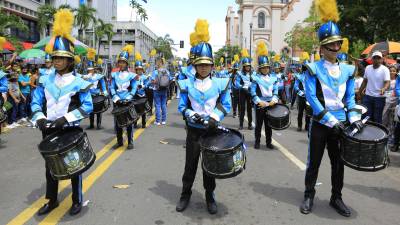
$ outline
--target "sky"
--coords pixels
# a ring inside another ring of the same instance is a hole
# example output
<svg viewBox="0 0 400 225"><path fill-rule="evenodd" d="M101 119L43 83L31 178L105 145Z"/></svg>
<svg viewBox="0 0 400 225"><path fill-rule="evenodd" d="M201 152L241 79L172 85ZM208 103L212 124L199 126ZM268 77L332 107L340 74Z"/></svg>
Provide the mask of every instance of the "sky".
<svg viewBox="0 0 400 225"><path fill-rule="evenodd" d="M205 0L201 1L189 0L147 0L147 4L140 0L140 2L146 10L148 15L148 20L144 23L148 27L158 36L163 36L168 33L171 36L175 43L179 43L180 39L184 41L185 49L179 49L179 45L175 46L178 51L173 53L178 56L182 57L186 57L190 49L189 34L194 31L195 22L198 18L207 19L209 23L210 43L215 51L222 47L225 43L226 34L225 23L225 18L228 6L232 6L237 10L237 5L234 0ZM135 20L136 18L135 14L129 6L129 0L118 0L117 20L124 21Z"/></svg>

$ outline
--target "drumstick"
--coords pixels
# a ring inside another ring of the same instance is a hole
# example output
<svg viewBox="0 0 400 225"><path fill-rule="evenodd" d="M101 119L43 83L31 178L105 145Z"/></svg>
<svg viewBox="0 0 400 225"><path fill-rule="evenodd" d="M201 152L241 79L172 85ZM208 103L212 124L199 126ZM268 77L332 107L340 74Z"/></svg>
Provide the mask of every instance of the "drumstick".
<svg viewBox="0 0 400 225"><path fill-rule="evenodd" d="M354 128L352 132L351 131L350 136L352 136L356 134L359 130L356 128ZM366 116L362 121L363 124L365 124L369 118L369 116Z"/></svg>

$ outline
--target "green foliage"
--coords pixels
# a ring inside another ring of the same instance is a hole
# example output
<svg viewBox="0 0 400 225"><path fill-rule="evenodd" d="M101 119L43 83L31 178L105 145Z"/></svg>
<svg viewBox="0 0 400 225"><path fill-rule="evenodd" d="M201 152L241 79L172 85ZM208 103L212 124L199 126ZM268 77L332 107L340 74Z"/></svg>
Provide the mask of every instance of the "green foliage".
<svg viewBox="0 0 400 225"><path fill-rule="evenodd" d="M79 26L79 27L82 32L79 36L79 40L80 38L82 41L86 41L84 40L85 38L85 30L88 29L89 25L92 24L96 24L96 19L95 17L96 9L89 7L84 4L81 4L77 9L73 9L73 10L75 13L75 25Z"/></svg>
<svg viewBox="0 0 400 225"><path fill-rule="evenodd" d="M15 15L6 13L5 11L0 11L0 36L3 36L7 38L8 40L10 37L9 28L16 28L21 31L26 32L28 32L28 28L24 23L21 18Z"/></svg>
<svg viewBox="0 0 400 225"><path fill-rule="evenodd" d="M148 16L146 11L140 3L139 4L137 0L130 0L129 4L131 7L131 8L135 10L137 15L139 16L141 21L144 22L148 19Z"/></svg>
<svg viewBox="0 0 400 225"><path fill-rule="evenodd" d="M171 38L169 34L167 34L163 37L158 37L156 40L156 44L155 48L158 54L168 60L172 58L173 58L173 56L171 46L174 42L172 38Z"/></svg>
<svg viewBox="0 0 400 225"><path fill-rule="evenodd" d="M226 45L221 48L214 53L214 63L216 66L220 66L220 58L223 57L225 58L224 62L231 63L232 63L235 54L240 55L241 50L239 46L235 45L234 46L228 45Z"/></svg>

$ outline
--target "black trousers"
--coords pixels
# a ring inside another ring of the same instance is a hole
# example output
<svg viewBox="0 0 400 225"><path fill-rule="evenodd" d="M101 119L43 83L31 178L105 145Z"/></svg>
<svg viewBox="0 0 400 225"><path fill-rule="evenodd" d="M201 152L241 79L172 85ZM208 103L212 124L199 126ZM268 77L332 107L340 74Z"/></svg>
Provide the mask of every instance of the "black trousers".
<svg viewBox="0 0 400 225"><path fill-rule="evenodd" d="M298 96L298 118L297 116L298 123L298 127L301 128L302 128L303 114L305 114L305 128L303 129L308 130L309 128L310 118L311 117L304 113L304 112L306 108L306 99L307 98Z"/></svg>
<svg viewBox="0 0 400 225"><path fill-rule="evenodd" d="M145 89L145 94L149 103L149 104L151 108L151 113L153 109L153 90L148 88Z"/></svg>
<svg viewBox="0 0 400 225"><path fill-rule="evenodd" d="M256 117L255 136L255 141L256 143L260 143L261 136L261 132L263 124L264 123L265 132L266 140L266 144L271 144L272 140L272 130L270 126L268 124L268 119L266 115L266 110L265 108L263 109L256 108Z"/></svg>
<svg viewBox="0 0 400 225"><path fill-rule="evenodd" d="M331 164L331 182L332 188L331 190L333 198L341 198L342 194L341 192L343 187L344 169L344 165L340 158L339 143L339 136L335 135L332 128L323 125L317 122L313 121L311 124L311 128L309 140L309 149L307 166L305 180L305 197L309 197L313 198L315 194L315 185L317 180L319 168L321 163L322 158L324 153L325 147L327 147L330 160Z"/></svg>
<svg viewBox="0 0 400 225"><path fill-rule="evenodd" d="M100 126L102 121L102 114L100 113L96 113L97 117L97 121L95 122L97 122L97 126ZM95 114L91 113L90 114L89 118L90 120L90 126L92 127L94 126L94 122Z"/></svg>
<svg viewBox="0 0 400 225"><path fill-rule="evenodd" d="M58 180L54 179L51 173L48 165L46 161L45 165L46 171L46 199L49 199L49 202L55 202L57 201L58 191L58 184L59 184ZM82 203L83 196L82 187L82 175L77 175L79 176L76 176L71 179L72 189L72 200L73 204L77 204ZM46 136L51 134L57 130L55 129L48 129L44 131L42 131L42 137L45 138Z"/></svg>
<svg viewBox="0 0 400 225"><path fill-rule="evenodd" d="M239 90L237 89L232 89L232 106L233 114L235 115L237 114L237 110L239 102Z"/></svg>
<svg viewBox="0 0 400 225"><path fill-rule="evenodd" d="M239 118L240 126L243 126L244 118L245 114L245 110L247 109L248 125L251 126L252 122L252 101L251 96L249 92L242 89L239 92Z"/></svg>
<svg viewBox="0 0 400 225"><path fill-rule="evenodd" d="M146 124L146 113L144 113L141 115L142 121L142 126L144 127ZM135 127L137 126L137 121L134 123Z"/></svg>
<svg viewBox="0 0 400 225"><path fill-rule="evenodd" d="M186 153L185 166L184 173L182 179L183 186L181 195L184 197L190 197L192 193L191 189L196 175L200 153L200 146L198 142L200 136L207 132L203 129L198 129L188 126L187 127L186 149ZM208 176L203 170L203 186L207 193L212 193L215 189L216 185L214 177Z"/></svg>

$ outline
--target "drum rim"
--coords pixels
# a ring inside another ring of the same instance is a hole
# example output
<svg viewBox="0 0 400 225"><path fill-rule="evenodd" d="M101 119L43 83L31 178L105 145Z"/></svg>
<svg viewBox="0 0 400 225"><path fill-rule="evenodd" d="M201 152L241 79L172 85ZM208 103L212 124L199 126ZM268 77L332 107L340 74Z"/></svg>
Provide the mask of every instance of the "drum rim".
<svg viewBox="0 0 400 225"><path fill-rule="evenodd" d="M50 155L55 154L62 153L69 150L73 146L75 145L84 139L85 135L87 138L87 135L85 131L80 127L74 126L76 127L67 127L63 129L57 131L49 135L41 141L38 145L39 152L43 155ZM48 142L56 136L61 132L68 130L76 130L81 132L81 134L79 138L73 141L68 143L60 149L59 147L57 151L42 151L41 145L46 141Z"/></svg>
<svg viewBox="0 0 400 225"><path fill-rule="evenodd" d="M290 128L291 122L290 117L289 119L289 123L285 126L281 128L274 127L270 125L270 122L269 125L271 128L271 129L276 130L283 130L288 128L289 126Z"/></svg>
<svg viewBox="0 0 400 225"><path fill-rule="evenodd" d="M367 121L366 124L369 125L373 125L378 127L382 129L386 133L386 137L385 137L381 139L376 140L378 141L372 140L362 140L362 143L366 143L370 144L371 143L376 144L374 143L379 143L383 142L388 139L389 131L386 127L378 123L370 121ZM356 142L361 142L360 140L352 136L347 135L345 132L341 132L341 138L349 139Z"/></svg>
<svg viewBox="0 0 400 225"><path fill-rule="evenodd" d="M198 143L199 141L200 149L201 151L205 151L210 152L217 154L220 154L228 152L234 152L236 150L245 143L244 135L240 132L235 129L231 128L225 128L227 129L231 132L233 131L234 133L239 134L240 134L241 140L242 140L241 143L236 146L227 149L221 150L218 151L218 152L211 150L207 148L202 145L203 141L200 140L202 140L209 134L207 133L205 134L200 137Z"/></svg>
<svg viewBox="0 0 400 225"><path fill-rule="evenodd" d="M215 178L218 179L223 179L230 178L234 177L238 175L244 171L246 167L247 159L246 151L243 150L243 157L244 163L242 167L239 170L227 173L221 174L219 174L213 173L206 169L204 164L203 153L201 155L202 158L201 163L203 171L210 176Z"/></svg>
<svg viewBox="0 0 400 225"><path fill-rule="evenodd" d="M343 163L345 165L353 169L358 171L369 172L374 172L385 169L386 168L388 164L387 159L387 157L385 157L385 161L384 161L383 165L381 165L374 167L369 167L357 166L351 163L350 163L343 159L342 155L340 156L341 160Z"/></svg>

